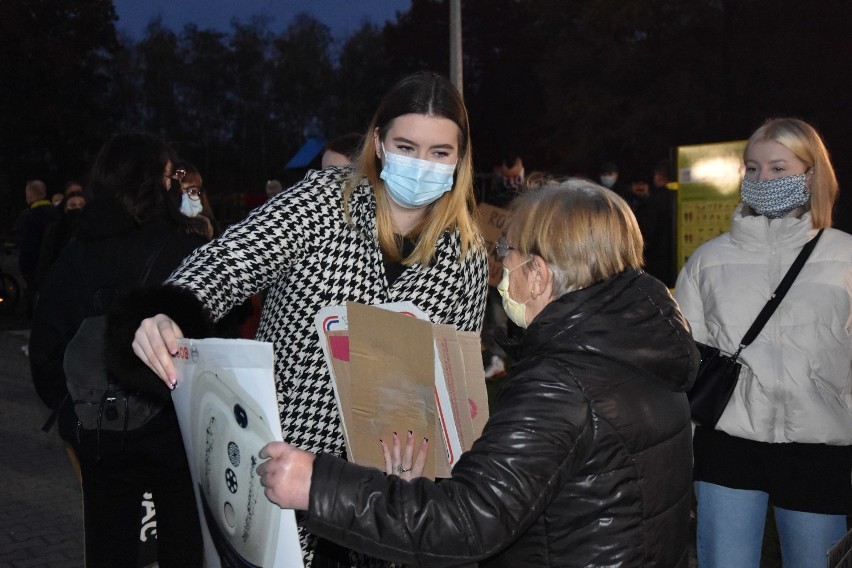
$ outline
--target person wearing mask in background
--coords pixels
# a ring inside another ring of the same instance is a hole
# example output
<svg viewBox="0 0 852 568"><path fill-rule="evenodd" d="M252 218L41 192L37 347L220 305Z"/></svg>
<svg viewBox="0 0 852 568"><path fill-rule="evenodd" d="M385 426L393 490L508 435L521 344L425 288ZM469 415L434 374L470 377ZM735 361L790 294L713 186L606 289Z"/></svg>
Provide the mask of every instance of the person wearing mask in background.
<svg viewBox="0 0 852 568"><path fill-rule="evenodd" d="M849 405L852 382L852 236L832 228L832 208L840 191L827 149L814 127L796 118L769 119L749 137L744 153L745 173L742 182L742 201L733 214L731 231L700 246L690 257L678 277L675 294L696 340L732 354L806 243L823 231L808 260L757 338L738 355L742 365L736 388L715 428L696 426L694 438L698 564L703 568L725 567L758 568L768 504L773 506L784 568L825 566L827 550L844 535L852 508L852 410Z"/></svg>
<svg viewBox="0 0 852 568"><path fill-rule="evenodd" d="M306 511L300 518L307 530L378 557L407 565L517 567L651 566L685 568L688 564L689 513L691 493L691 429L689 407L684 391L692 383L700 360L687 324L664 285L641 270L642 236L628 205L614 193L587 180L575 179L522 194L514 203L508 233L496 245L505 273L499 288L510 319L527 330L522 359L511 368L480 437L454 466L451 478L437 482L415 477L422 469L422 451L415 462L412 444L392 455L400 477L346 462L328 453L314 455L282 441L264 446L258 471L268 498L279 506Z"/></svg>
<svg viewBox="0 0 852 568"><path fill-rule="evenodd" d="M351 165L357 155L362 143L363 136L356 132L351 132L335 138L328 142L323 151L321 159L321 168L324 169L328 167L335 166L341 167Z"/></svg>
<svg viewBox="0 0 852 568"><path fill-rule="evenodd" d="M601 185L620 194L617 183L619 176L619 171L617 165L613 162L609 161L602 164L599 170L599 180Z"/></svg>
<svg viewBox="0 0 852 568"><path fill-rule="evenodd" d="M154 417L140 428L125 431L82 428L68 394L63 361L65 350L84 318L100 314L135 287L162 282L190 252L206 241L189 227L189 219L180 213L181 191L174 169L175 155L162 140L145 134L118 134L105 143L94 162L87 184L92 197L84 209L78 233L53 265L37 308L29 343L32 376L38 395L50 408L59 408L60 435L70 436L80 458L83 491L86 567L91 568L136 567L139 545L141 499L144 492L151 491L156 510L158 564L161 568L202 566L202 540L193 487L177 419L167 388L149 392L159 408ZM132 373L113 372L116 383L133 393L137 391L137 382L156 381L156 376L145 368Z"/></svg>
<svg viewBox="0 0 852 568"><path fill-rule="evenodd" d="M175 176L180 184L181 196L180 213L194 220L192 225L197 233L204 235L208 240L213 238L218 232L209 204L205 212L205 200L203 188L203 179L198 169L191 163L184 161L180 161L175 164Z"/></svg>
<svg viewBox="0 0 852 568"><path fill-rule="evenodd" d="M468 116L461 96L449 80L433 73L416 73L397 82L383 98L364 137L364 144L353 168L311 170L303 181L255 209L247 218L189 257L171 277L168 286L150 292L151 305L168 306L167 297L209 311L215 319L223 316L232 306L268 287L256 339L274 343L277 384L283 437L305 450L341 456L346 452L333 388L314 325L314 314L323 306L355 301L367 304L411 301L435 323L454 324L459 330L479 332L483 316L487 275L486 255L473 215L473 171ZM184 336L183 313L139 313L113 325L126 330L116 334L116 357L123 357L129 369L147 364L160 378L154 388L174 387L177 380L171 354L177 350L176 338ZM302 534L305 565L336 566L362 562L347 551Z"/></svg>
<svg viewBox="0 0 852 568"><path fill-rule="evenodd" d="M43 284L50 268L66 245L76 234L82 214L82 209L86 203L86 197L80 184L72 181L67 183L63 200L60 208L63 214L55 221L49 225L45 231L42 241L36 273L37 281L40 288Z"/></svg>
<svg viewBox="0 0 852 568"><path fill-rule="evenodd" d="M60 210L52 206L50 201L46 198L47 192L46 185L40 180L31 180L26 183L25 190L25 196L27 208L21 215L18 222L19 246L19 254L18 258L19 268L26 285L26 303L28 319L32 319L38 293L38 284L37 271L43 238L48 227L60 217Z"/></svg>
<svg viewBox="0 0 852 568"><path fill-rule="evenodd" d="M502 208L506 207L523 189L525 178L525 171L522 159L517 153L508 152L501 159L498 165L494 167L494 173L490 189L485 194L482 200L486 203Z"/></svg>
<svg viewBox="0 0 852 568"><path fill-rule="evenodd" d="M66 194L63 204L63 210L67 213L73 211L80 211L85 206L86 202L85 194L81 191L73 191Z"/></svg>

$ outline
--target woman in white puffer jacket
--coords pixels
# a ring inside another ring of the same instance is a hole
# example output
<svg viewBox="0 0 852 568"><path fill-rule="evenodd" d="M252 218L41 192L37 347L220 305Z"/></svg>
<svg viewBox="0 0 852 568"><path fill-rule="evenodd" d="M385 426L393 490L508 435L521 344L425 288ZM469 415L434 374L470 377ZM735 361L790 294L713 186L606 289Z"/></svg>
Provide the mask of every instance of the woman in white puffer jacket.
<svg viewBox="0 0 852 568"><path fill-rule="evenodd" d="M739 354L743 367L738 385L715 429L696 427L694 441L696 495L698 503L698 559L701 567L759 567L767 504L773 505L785 567L824 566L826 550L846 532L846 517L852 510L852 265L852 236L831 228L831 211L839 190L824 143L813 127L797 118L767 120L750 138L744 153L743 201L734 213L731 231L699 247L681 270L674 294L691 326L695 339L732 354L800 251L819 229L826 229L800 274L756 340Z"/></svg>

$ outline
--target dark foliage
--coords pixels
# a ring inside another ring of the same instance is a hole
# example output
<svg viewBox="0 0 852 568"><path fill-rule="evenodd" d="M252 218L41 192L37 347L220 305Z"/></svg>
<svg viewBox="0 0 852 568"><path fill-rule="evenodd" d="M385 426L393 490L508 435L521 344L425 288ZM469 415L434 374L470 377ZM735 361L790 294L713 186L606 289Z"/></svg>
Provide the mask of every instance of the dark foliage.
<svg viewBox="0 0 852 568"><path fill-rule="evenodd" d="M275 176L287 185L305 172L284 170L284 165L311 134L331 138L343 132L364 130L382 93L402 75L418 70L449 71L449 0L413 0L408 10L382 28L366 23L347 39L334 39L325 25L304 13L276 31L264 19L233 23L228 34L189 26L176 31L153 19L140 42L116 37L114 8L110 0L0 0L0 117L0 210L4 223L22 207L23 181L36 176L46 180L52 193L70 179L83 177L96 149L117 130L145 130L165 137L204 173L206 186L225 223L245 212L245 193L262 191L266 180ZM507 150L521 154L528 169L593 176L601 162L614 159L624 171L648 170L677 145L743 139L768 116L791 115L808 120L824 133L842 184L852 175L852 121L844 119L846 93L852 89L852 37L847 30L852 4L842 0L577 0L463 0L464 95L470 111L476 169L487 173ZM850 230L849 197L842 196L836 225Z"/></svg>

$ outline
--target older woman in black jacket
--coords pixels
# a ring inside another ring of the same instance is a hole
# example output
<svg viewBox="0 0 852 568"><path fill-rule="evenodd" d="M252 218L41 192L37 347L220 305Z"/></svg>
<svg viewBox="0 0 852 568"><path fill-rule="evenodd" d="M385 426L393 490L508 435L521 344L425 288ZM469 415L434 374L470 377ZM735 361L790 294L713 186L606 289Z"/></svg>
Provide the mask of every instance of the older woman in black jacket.
<svg viewBox="0 0 852 568"><path fill-rule="evenodd" d="M451 478L436 483L420 478L409 481L323 454L315 456L280 441L266 446L260 456L270 459L258 467L268 498L281 506L306 511L300 520L311 532L373 555L413 565L452 566L478 561L484 566L686 566L690 500L691 436L689 407L683 391L691 385L699 360L688 326L664 285L640 270L643 239L627 204L612 192L585 180L571 180L524 195L516 203L509 233L496 247L505 271L499 288L509 317L527 330L522 357L506 380L481 437L454 467ZM400 463L402 472L412 467L412 463Z"/></svg>

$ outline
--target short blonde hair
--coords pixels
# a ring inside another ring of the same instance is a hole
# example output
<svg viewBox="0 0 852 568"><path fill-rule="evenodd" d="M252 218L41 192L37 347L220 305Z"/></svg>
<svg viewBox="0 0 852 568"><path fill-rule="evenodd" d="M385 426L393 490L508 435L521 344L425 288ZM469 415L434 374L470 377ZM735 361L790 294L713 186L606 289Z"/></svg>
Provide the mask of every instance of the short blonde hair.
<svg viewBox="0 0 852 568"><path fill-rule="evenodd" d="M797 118L776 118L768 120L751 135L744 150L743 160L748 153L753 143L765 141L775 141L787 148L809 168L813 170L810 180L810 199L809 206L812 218L812 226L817 229L830 227L832 223L832 210L838 196L839 188L835 173L826 147L818 132L809 124Z"/></svg>
<svg viewBox="0 0 852 568"><path fill-rule="evenodd" d="M520 254L526 257L537 255L543 259L553 274L553 299L609 278L629 268L639 269L642 264L643 239L636 219L627 203L615 193L589 180L570 178L559 183L545 185L537 190L523 194L512 203L512 219L509 231L510 239Z"/></svg>

